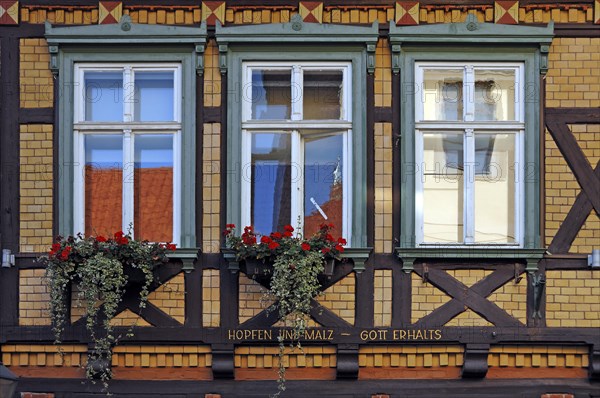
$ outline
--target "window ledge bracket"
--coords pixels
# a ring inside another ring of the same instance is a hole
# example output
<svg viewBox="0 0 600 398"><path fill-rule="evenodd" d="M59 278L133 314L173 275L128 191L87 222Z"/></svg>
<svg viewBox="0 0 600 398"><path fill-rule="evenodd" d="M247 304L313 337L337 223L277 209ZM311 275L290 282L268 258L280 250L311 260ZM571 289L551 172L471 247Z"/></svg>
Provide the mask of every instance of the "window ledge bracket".
<svg viewBox="0 0 600 398"><path fill-rule="evenodd" d="M365 263L369 258L372 251L372 247L366 247L362 248L346 248L340 257L343 259L351 259L354 264L353 270L357 273L362 273L365 269Z"/></svg>
<svg viewBox="0 0 600 398"><path fill-rule="evenodd" d="M170 259L180 259L183 265L182 270L187 273L195 270L195 263L198 259L199 254L201 253L201 249L197 248L177 248L176 251L168 253L167 256Z"/></svg>

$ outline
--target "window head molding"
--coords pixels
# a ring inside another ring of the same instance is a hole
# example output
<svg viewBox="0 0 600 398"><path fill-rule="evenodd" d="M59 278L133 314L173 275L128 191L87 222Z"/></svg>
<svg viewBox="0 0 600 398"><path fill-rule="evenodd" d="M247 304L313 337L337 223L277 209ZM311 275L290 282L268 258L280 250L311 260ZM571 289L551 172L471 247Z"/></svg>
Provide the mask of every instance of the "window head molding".
<svg viewBox="0 0 600 398"><path fill-rule="evenodd" d="M216 34L220 54L219 61L221 73L226 73L228 66L227 55L229 46L233 44L300 44L305 45L309 44L326 46L331 45L339 46L343 44L356 45L364 45L367 51L367 70L369 74L373 74L375 69L375 51L379 33L378 20L369 27L364 27L347 25L325 24L304 23L300 15L294 14L289 23L252 25L224 27L217 21Z"/></svg>
<svg viewBox="0 0 600 398"><path fill-rule="evenodd" d="M204 66L203 55L205 47L207 34L206 22L202 22L201 27L187 27L160 25L138 24L132 23L129 15L124 15L117 24L65 27L53 27L51 23L45 22L45 36L49 46L50 58L50 68L55 76L59 73L59 50L61 46L76 45L108 45L112 46L127 45L193 45L195 54L195 67L198 75L202 75Z"/></svg>
<svg viewBox="0 0 600 398"><path fill-rule="evenodd" d="M500 25L492 23L479 23L475 14L469 14L464 23L458 23L426 25L416 27L410 26L396 26L394 21L390 21L389 35L392 52L392 65L393 73L397 74L401 66L401 52L404 45L432 44L445 45L488 45L501 46L506 45L517 46L524 45L537 47L540 55L539 70L541 74L546 74L548 67L548 55L554 32L554 25L553 20L545 27L513 26ZM497 52L503 52L500 48Z"/></svg>

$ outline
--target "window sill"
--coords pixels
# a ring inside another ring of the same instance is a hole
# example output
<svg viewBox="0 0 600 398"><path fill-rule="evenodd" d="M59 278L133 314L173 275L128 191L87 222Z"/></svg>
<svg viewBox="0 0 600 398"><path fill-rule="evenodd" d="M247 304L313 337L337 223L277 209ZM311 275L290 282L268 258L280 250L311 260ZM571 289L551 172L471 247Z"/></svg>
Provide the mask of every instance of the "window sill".
<svg viewBox="0 0 600 398"><path fill-rule="evenodd" d="M526 270L529 274L538 271L538 263L544 256L546 249L534 249L512 248L508 247L502 248L455 247L438 247L432 248L396 248L395 251L396 256L403 261L402 270L410 274L414 268L414 262L418 259L506 259L526 260Z"/></svg>
<svg viewBox="0 0 600 398"><path fill-rule="evenodd" d="M365 271L365 264L369 257L372 250L371 246L364 248L345 248L344 252L339 256L343 259L348 259L353 261L353 270L358 273ZM227 268L231 273L238 273L240 269L239 263L236 259L236 255L233 250L226 248L222 248L221 251L225 260L226 260L228 265Z"/></svg>

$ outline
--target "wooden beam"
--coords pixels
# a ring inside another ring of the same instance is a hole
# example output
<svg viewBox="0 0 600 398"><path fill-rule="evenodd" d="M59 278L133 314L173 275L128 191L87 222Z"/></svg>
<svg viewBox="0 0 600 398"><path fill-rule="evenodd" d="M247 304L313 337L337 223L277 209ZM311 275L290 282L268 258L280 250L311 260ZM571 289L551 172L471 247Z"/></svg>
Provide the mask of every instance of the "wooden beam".
<svg viewBox="0 0 600 398"><path fill-rule="evenodd" d="M593 207L583 189L578 195L575 201L564 220L561 224L550 245L548 251L553 254L568 253L578 233L585 223L591 212ZM596 177L600 179L600 162L599 160L594 172Z"/></svg>

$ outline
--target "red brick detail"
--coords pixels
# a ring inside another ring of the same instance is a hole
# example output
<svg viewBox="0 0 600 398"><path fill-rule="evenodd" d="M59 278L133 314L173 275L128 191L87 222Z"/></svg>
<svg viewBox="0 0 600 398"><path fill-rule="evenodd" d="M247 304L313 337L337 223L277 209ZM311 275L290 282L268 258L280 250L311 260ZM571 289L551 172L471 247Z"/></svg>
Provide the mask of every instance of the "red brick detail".
<svg viewBox="0 0 600 398"><path fill-rule="evenodd" d="M221 395L219 394L205 394L205 397L203 398L221 398Z"/></svg>
<svg viewBox="0 0 600 398"><path fill-rule="evenodd" d="M24 392L22 393L21 394L21 398L54 398L54 394L52 393L34 393Z"/></svg>
<svg viewBox="0 0 600 398"><path fill-rule="evenodd" d="M574 396L573 394L561 393L552 393L548 394L544 394L540 397L543 398L574 398Z"/></svg>

